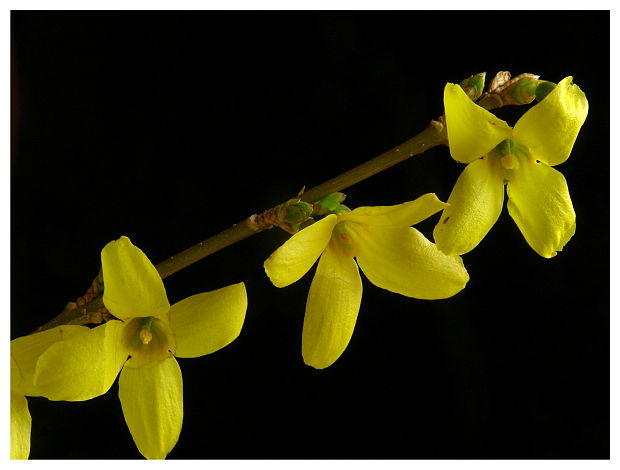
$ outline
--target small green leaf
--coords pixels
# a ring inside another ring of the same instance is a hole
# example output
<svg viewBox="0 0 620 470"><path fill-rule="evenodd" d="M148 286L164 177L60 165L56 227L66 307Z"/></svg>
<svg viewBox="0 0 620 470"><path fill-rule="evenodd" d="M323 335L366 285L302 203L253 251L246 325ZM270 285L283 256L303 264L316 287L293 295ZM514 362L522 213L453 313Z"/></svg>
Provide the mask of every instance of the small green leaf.
<svg viewBox="0 0 620 470"><path fill-rule="evenodd" d="M316 203L319 208L317 212L320 215L324 215L330 213L335 213L335 210L339 207L341 202L346 198L345 194L339 192L335 192L327 196Z"/></svg>

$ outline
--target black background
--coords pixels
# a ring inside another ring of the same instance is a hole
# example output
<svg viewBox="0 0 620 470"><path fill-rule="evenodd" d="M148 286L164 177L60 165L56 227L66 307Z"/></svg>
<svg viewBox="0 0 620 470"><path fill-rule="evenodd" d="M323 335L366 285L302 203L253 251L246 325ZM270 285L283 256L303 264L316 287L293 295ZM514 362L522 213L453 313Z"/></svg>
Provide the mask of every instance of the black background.
<svg viewBox="0 0 620 470"><path fill-rule="evenodd" d="M278 289L269 284L261 263L289 236L277 229L257 234L192 266L165 280L170 302L244 280L250 302L242 334L230 346L203 358L179 360L184 379L185 417L180 439L168 458L609 458L609 12L415 12L109 12L12 12L11 339L28 333L60 312L66 303L83 294L99 268L101 247L125 234L156 263L239 221L294 196L302 186L312 187L409 139L442 113L443 86L478 72L531 72L555 83L570 74L589 98L590 112L568 161L556 168L567 178L578 221L576 234L560 255L547 261L531 251L506 211L478 248L463 257L471 279L466 289L449 300L427 301L406 298L377 288L364 279L364 292L356 330L347 350L333 366L320 372L302 364L300 341L305 302L314 269L290 288ZM116 383L106 395L83 403L51 402L43 398L28 399L33 420L31 458L140 458L122 416ZM451 159L448 149L440 146L345 190L348 206L398 204L432 191L445 201L464 166ZM513 125L525 108L505 109L497 113ZM418 227L430 238L438 214Z"/></svg>

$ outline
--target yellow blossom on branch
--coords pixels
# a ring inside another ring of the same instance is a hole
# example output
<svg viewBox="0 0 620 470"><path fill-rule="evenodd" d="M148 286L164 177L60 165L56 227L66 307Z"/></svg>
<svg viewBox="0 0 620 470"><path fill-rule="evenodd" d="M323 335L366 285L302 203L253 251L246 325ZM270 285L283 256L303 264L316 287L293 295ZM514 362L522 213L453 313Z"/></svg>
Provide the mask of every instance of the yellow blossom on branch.
<svg viewBox="0 0 620 470"><path fill-rule="evenodd" d="M434 194L426 194L413 201L393 206L361 207L351 211L329 215L296 233L271 255L264 264L267 275L276 287L285 287L297 281L319 260L307 300L302 337L302 355L306 364L319 369L325 368L334 363L347 347L354 329L362 297L362 283L357 265L372 283L381 288L410 297L422 299L440 299L450 297L463 289L469 278L460 257L446 255L412 226L446 207Z"/></svg>
<svg viewBox="0 0 620 470"><path fill-rule="evenodd" d="M245 285L241 283L189 297L170 306L163 283L156 269L141 250L133 245L126 236L105 245L101 254L104 288L103 303L116 319L50 347L40 358L37 364L34 380L42 395L52 400L82 401L107 393L120 370L119 396L127 425L140 452L148 459L164 459L176 443L182 427L183 411L183 396L181 371L175 357L187 358L202 356L216 351L233 341L239 334L244 321L247 304Z"/></svg>
<svg viewBox="0 0 620 470"><path fill-rule="evenodd" d="M539 255L548 258L555 256L565 245L575 232L576 218L564 175L551 167L564 162L569 156L579 131L587 116L588 103L584 93L567 77L560 82L543 100L525 113L513 128L486 110L472 102L459 85L447 83L444 93L445 114L450 152L455 160L468 164L458 179L448 200L449 207L444 210L441 218L434 230L434 237L438 246L447 254L464 254L476 247L498 219L503 207L505 184L508 196L508 211L528 243Z"/></svg>

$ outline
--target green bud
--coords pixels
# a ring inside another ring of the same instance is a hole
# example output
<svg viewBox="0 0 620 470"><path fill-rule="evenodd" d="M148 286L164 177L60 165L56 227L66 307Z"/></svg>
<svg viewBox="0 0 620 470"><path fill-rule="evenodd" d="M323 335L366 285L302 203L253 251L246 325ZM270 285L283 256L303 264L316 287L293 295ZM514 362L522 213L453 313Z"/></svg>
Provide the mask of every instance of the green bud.
<svg viewBox="0 0 620 470"><path fill-rule="evenodd" d="M316 203L315 206L319 206L316 210L317 215L324 215L330 213L335 213L335 211L343 200L347 197L344 193L336 192L327 196Z"/></svg>
<svg viewBox="0 0 620 470"><path fill-rule="evenodd" d="M537 88L536 86L535 95L536 99L539 103L541 101L555 88L556 84L548 81L539 81Z"/></svg>
<svg viewBox="0 0 620 470"><path fill-rule="evenodd" d="M332 212L337 215L339 215L343 213L351 211L349 210L351 209L342 204L338 204L334 209Z"/></svg>
<svg viewBox="0 0 620 470"><path fill-rule="evenodd" d="M302 201L299 201L286 206L286 214L284 218L284 222L288 224L298 224L303 222L309 218L312 214L313 210L313 205Z"/></svg>
<svg viewBox="0 0 620 470"><path fill-rule="evenodd" d="M531 103L536 97L536 90L541 82L538 75L525 73L501 83L498 82L491 92L497 95L501 100L503 105L521 105Z"/></svg>
<svg viewBox="0 0 620 470"><path fill-rule="evenodd" d="M526 74L522 74L512 83L503 90L502 94L510 97L512 102L507 104L515 104L519 105L531 103L535 98L537 86L539 81L537 76Z"/></svg>
<svg viewBox="0 0 620 470"><path fill-rule="evenodd" d="M467 95L475 102L481 95L485 84L486 72L481 72L470 77L462 81L460 85Z"/></svg>

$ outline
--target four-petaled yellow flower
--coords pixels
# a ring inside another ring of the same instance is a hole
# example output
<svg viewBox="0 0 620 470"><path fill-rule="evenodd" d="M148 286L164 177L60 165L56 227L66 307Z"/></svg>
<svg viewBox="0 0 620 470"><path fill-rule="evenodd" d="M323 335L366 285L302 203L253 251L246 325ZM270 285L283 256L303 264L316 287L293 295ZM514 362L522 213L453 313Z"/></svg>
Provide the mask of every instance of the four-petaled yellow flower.
<svg viewBox="0 0 620 470"><path fill-rule="evenodd" d="M529 245L540 255L547 258L555 256L565 245L575 232L576 220L566 181L562 174L550 167L563 163L569 156L579 131L587 116L588 102L583 92L567 77L560 82L543 100L525 113L512 128L505 122L471 101L458 84L447 84L444 93L444 104L450 152L454 159L468 165L458 179L448 200L449 207L445 209L434 231L435 242L447 254L464 254L475 248L498 219L503 206L505 183L508 196L508 210Z"/></svg>
<svg viewBox="0 0 620 470"><path fill-rule="evenodd" d="M239 334L244 321L247 304L245 285L240 283L209 292L192 296L170 306L162 281L156 269L141 250L133 245L126 236L105 246L101 254L104 288L103 303L117 319L51 346L38 360L34 381L42 395L52 400L82 401L107 393L120 370L119 396L127 425L140 452L148 459L164 459L177 442L182 427L183 409L182 375L175 357L185 358L202 356L216 351L233 341Z"/></svg>
<svg viewBox="0 0 620 470"><path fill-rule="evenodd" d="M41 397L41 392L35 387L33 381L36 365L40 355L55 343L79 333L84 333L88 328L75 325L64 325L45 331L17 338L11 341L11 459L28 459L30 451L31 419L26 396Z"/></svg>
<svg viewBox="0 0 620 470"><path fill-rule="evenodd" d="M334 363L346 348L353 333L361 301L362 285L358 265L370 281L378 287L410 297L422 299L440 299L450 297L463 289L469 278L460 257L446 255L412 226L447 206L433 194L426 194L414 201L394 206L362 207L338 215L331 214L295 234L271 255L264 264L267 275L276 287L285 287L300 279L313 265L320 258L308 295L302 335L302 353L305 363L319 369L325 368Z"/></svg>

